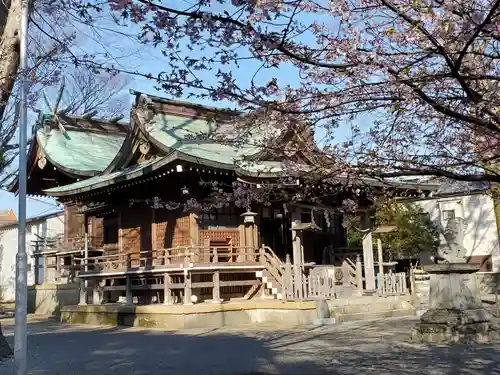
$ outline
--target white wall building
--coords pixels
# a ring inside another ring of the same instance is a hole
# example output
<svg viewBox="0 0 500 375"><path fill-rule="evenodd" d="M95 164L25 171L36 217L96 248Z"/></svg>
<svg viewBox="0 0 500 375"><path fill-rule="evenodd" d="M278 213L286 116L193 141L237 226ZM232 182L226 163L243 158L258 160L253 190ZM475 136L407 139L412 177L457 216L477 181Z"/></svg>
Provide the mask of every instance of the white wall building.
<svg viewBox="0 0 500 375"><path fill-rule="evenodd" d="M56 236L64 232L64 212L58 212L42 216L32 218L27 220L26 225L26 249L28 257L28 285L32 285L42 283L43 279L43 264L36 262L32 252L36 251L36 246L33 242L44 238ZM7 302L15 301L15 266L16 254L18 246L18 225L16 223L0 226L0 301Z"/></svg>
<svg viewBox="0 0 500 375"><path fill-rule="evenodd" d="M443 226L446 220L451 217L459 217L465 219L466 229L464 235L464 246L467 251L467 256L471 258L469 262L482 264L481 272L500 272L500 248L493 200L489 194L487 185L475 183L455 183L442 185L433 197L414 202L430 214L431 219L437 226Z"/></svg>

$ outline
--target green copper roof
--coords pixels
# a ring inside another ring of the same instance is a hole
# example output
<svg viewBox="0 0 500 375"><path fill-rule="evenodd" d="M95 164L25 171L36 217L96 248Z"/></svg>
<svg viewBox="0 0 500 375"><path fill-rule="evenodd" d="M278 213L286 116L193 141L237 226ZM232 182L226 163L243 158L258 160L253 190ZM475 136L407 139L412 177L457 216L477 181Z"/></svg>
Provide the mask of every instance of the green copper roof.
<svg viewBox="0 0 500 375"><path fill-rule="evenodd" d="M132 166L128 168L105 175L97 176L70 184L45 190L43 191L49 195L58 196L65 192L81 190L82 189L86 191L99 188L117 183L124 182L147 175L153 170L159 168L169 162L168 157L156 157L144 163Z"/></svg>
<svg viewBox="0 0 500 375"><path fill-rule="evenodd" d="M120 183L126 182L144 177L155 171L167 166L171 163L181 161L198 163L198 158L182 153L174 152L166 156L155 157L148 161L128 168L105 175L100 175L70 184L45 190L43 191L50 196L63 196L82 193L88 191L97 189ZM278 162L260 162L257 164L253 164L244 168L240 168L240 170L252 173L276 173L281 170ZM215 167L232 170L234 169L234 164L222 164L218 162L204 163Z"/></svg>
<svg viewBox="0 0 500 375"><path fill-rule="evenodd" d="M91 175L102 172L111 162L120 149L125 137L124 135L98 133L68 130L64 133L58 129L52 129L48 134L41 130L37 130L37 139L47 159L60 168L76 174Z"/></svg>
<svg viewBox="0 0 500 375"><path fill-rule="evenodd" d="M255 131L255 135L243 137L245 141L240 144L225 144L219 143L209 140L200 140L203 136L212 134L216 131L221 131L213 121L202 119L194 119L168 114L156 114L152 121L147 124L146 130L151 138L163 146L171 151L178 151L191 156L226 164L234 164L235 160L241 159L245 156L250 156L258 153L261 149L260 145L263 138L263 131ZM227 131L235 130L230 125L224 124ZM199 139L192 139L195 137Z"/></svg>
<svg viewBox="0 0 500 375"><path fill-rule="evenodd" d="M258 174L261 173L265 174L269 173L272 174L276 174L280 173L284 171L283 163L276 161L259 161L257 162L242 162L239 166L240 170L247 172Z"/></svg>
<svg viewBox="0 0 500 375"><path fill-rule="evenodd" d="M188 118L180 116L165 114L158 114L144 126L148 137L168 154L164 156L154 158L149 162L105 175L98 176L64 186L45 190L48 195L57 196L63 196L81 193L141 177L176 160L199 164L219 168L233 170L255 174L274 174L282 172L281 163L272 161L249 162L242 160L244 156L251 156L261 151L262 140L269 135L264 131L255 126L251 135L247 134L243 138L235 136L234 126L227 124L223 124L224 130L209 120ZM203 135L210 135L215 131L226 132L239 141L231 144L222 144L209 139L203 140ZM102 172L116 154L121 143L117 142L115 151L111 152L108 145L108 163L102 163ZM97 153L97 151L90 151L87 145L85 149L86 154Z"/></svg>

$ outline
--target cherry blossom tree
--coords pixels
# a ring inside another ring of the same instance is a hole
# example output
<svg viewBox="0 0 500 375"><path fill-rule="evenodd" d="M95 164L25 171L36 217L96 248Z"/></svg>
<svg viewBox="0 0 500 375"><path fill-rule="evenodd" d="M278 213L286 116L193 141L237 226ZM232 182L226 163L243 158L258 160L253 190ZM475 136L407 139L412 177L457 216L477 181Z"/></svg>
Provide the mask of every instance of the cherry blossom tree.
<svg viewBox="0 0 500 375"><path fill-rule="evenodd" d="M109 7L116 17L141 26L140 41L159 48L165 56L165 68L160 74L139 71L131 72L156 79L160 90L174 96L209 98L216 101L230 101L247 110L265 108L259 114L284 127L306 124L313 129L327 158L323 159L323 170L387 177L432 175L467 181L500 181L496 166L500 136L500 104L497 92L499 85L500 1L494 0L252 0L209 0L171 2L142 0L111 0L80 6L81 14L106 11Z"/></svg>
<svg viewBox="0 0 500 375"><path fill-rule="evenodd" d="M28 39L28 105L31 110L44 109L44 96L54 102L64 81L64 89L61 103L68 115L79 115L95 111L99 117L115 117L125 114L126 101L120 92L129 81L124 77L99 68L100 61L117 61L115 50L104 43L112 44L109 34L122 40L132 37L119 29L107 30L97 15L93 18L79 16L78 1L68 0L37 0L32 4L29 24ZM16 134L19 117L17 107L20 83L19 79L19 37L21 1L13 0L0 4L0 92L0 187L16 173L12 163L17 157L18 148ZM129 49L127 57L131 56L136 52ZM107 32L107 38L102 37Z"/></svg>

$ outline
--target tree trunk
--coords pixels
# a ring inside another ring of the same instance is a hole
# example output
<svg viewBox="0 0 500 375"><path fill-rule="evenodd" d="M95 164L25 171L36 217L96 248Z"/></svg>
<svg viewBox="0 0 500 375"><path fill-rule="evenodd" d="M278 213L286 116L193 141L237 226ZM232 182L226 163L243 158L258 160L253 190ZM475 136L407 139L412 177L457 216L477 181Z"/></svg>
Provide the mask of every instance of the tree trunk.
<svg viewBox="0 0 500 375"><path fill-rule="evenodd" d="M19 64L20 36L22 5L22 0L11 0L10 6L3 31L0 41L0 120L3 118L7 103L10 97L16 77ZM5 14L4 9L0 9L0 30L2 27Z"/></svg>
<svg viewBox="0 0 500 375"><path fill-rule="evenodd" d="M10 5L10 0L5 0L7 1L0 1L0 35L2 35L7 19L8 14Z"/></svg>
<svg viewBox="0 0 500 375"><path fill-rule="evenodd" d="M13 352L11 348L3 335L1 327L1 322L0 325L0 360L10 357L13 355Z"/></svg>

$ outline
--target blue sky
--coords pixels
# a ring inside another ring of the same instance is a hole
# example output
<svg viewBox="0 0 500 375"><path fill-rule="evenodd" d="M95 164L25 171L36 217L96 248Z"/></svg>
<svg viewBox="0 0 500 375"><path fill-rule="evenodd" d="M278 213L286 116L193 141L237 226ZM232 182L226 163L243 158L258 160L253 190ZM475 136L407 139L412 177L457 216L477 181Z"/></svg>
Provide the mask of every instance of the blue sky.
<svg viewBox="0 0 500 375"><path fill-rule="evenodd" d="M138 43L113 33L104 32L108 51L113 56L120 56L113 63L122 68L129 70L138 70L143 73L150 73L154 75L166 69L167 64L164 57L159 49ZM276 68L262 72L257 78L259 84L268 82L271 78L276 77L280 83L286 83L297 87L298 81L297 70L289 66L285 66L279 69ZM54 201L49 199L36 197L38 198L28 198L27 207L27 217L37 216L50 213L62 208ZM135 76L131 76L128 86L124 88L125 92L130 89L162 96L166 96L160 91L155 90L155 81ZM234 76L238 82L248 83L260 65L248 60L241 63L240 68L234 71ZM90 52L103 52L103 47L96 43L93 34L84 29L79 30L80 38L79 49L85 48ZM17 197L5 191L0 190L0 209L13 208L17 215L18 209ZM227 102L215 102L208 100L194 100L198 103L223 107L231 105ZM136 25L129 25L123 30L132 36L138 34L140 30ZM213 73L208 71L199 72L199 77L208 82L213 81ZM111 20L103 21L101 27L113 30L116 26ZM32 112L29 117L29 128L33 125L36 117ZM57 90L53 88L47 88L48 95L53 97ZM339 137L347 136L346 129L339 129ZM40 102L39 109L47 110L46 105ZM128 109L132 103L133 95L129 95ZM28 134L32 134L29 129Z"/></svg>

